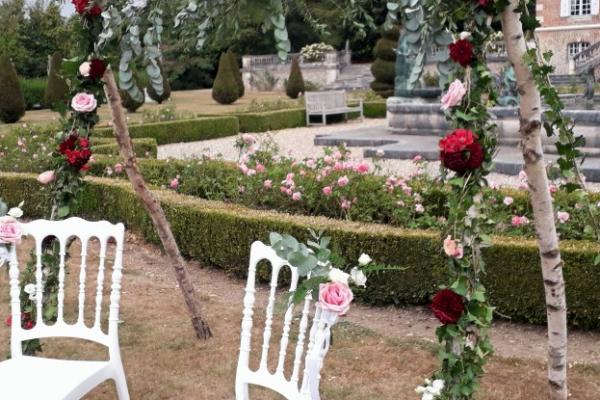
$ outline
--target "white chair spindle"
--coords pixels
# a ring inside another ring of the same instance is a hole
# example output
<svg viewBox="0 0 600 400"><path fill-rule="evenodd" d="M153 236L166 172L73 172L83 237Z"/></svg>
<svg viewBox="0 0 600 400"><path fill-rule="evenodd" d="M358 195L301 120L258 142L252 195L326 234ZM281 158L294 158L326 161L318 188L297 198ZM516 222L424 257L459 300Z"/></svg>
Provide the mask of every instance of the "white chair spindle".
<svg viewBox="0 0 600 400"><path fill-rule="evenodd" d="M289 336L293 315L294 306L290 297L286 311L284 319L284 325L280 345L279 357L277 366L276 373L282 375L284 374L285 360L288 345L289 341Z"/></svg>
<svg viewBox="0 0 600 400"><path fill-rule="evenodd" d="M94 328L100 329L102 306L103 292L104 288L105 270L106 255L107 249L106 250L107 245L106 241L100 240L99 266L97 275L96 296L95 318L94 323Z"/></svg>
<svg viewBox="0 0 600 400"><path fill-rule="evenodd" d="M10 291L11 307L12 328L11 332L11 354L13 357L22 355L21 342L12 339L15 335L14 332L21 329L20 287L19 284L19 267L17 257L16 246L11 246L9 264Z"/></svg>
<svg viewBox="0 0 600 400"><path fill-rule="evenodd" d="M87 272L87 250L89 242L88 238L84 239L82 237L81 244L81 261L80 265L79 286L79 293L78 300L79 304L77 324L84 324L85 293Z"/></svg>
<svg viewBox="0 0 600 400"><path fill-rule="evenodd" d="M306 333L308 326L309 315L312 296L308 295L305 299L304 305L300 322L299 327L298 339L295 354L293 370L291 380L297 385L299 381L300 370L302 359L304 352Z"/></svg>
<svg viewBox="0 0 600 400"><path fill-rule="evenodd" d="M63 238L59 238L60 245L59 260L59 280L57 297L58 305L57 320L57 324L64 324L64 310L65 288L65 280L66 274L65 267L66 247L68 240L68 236Z"/></svg>
<svg viewBox="0 0 600 400"><path fill-rule="evenodd" d="M268 355L270 344L270 340L272 332L273 315L274 311L276 297L277 283L280 265L273 265L273 271L271 279L270 289L269 293L268 304L266 310L266 317L264 334L263 341L262 352L260 364L260 368L267 370L268 368Z"/></svg>

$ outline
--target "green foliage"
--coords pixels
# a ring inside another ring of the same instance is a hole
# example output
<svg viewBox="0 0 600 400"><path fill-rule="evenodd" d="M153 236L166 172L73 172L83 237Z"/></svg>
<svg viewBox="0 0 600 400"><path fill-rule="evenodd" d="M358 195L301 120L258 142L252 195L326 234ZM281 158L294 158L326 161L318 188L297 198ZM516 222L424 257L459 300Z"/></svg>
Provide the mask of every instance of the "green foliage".
<svg viewBox="0 0 600 400"><path fill-rule="evenodd" d="M394 87L395 71L396 49L399 36L399 28L395 25L392 29L384 30L381 37L377 42L373 51L375 60L370 68L375 79L371 84L371 88L382 97L386 98L393 95Z"/></svg>
<svg viewBox="0 0 600 400"><path fill-rule="evenodd" d="M238 118L234 117L224 116L222 117L212 117L164 122L133 125L129 126L129 131L132 138L151 138L156 140L159 145L173 143L196 141L206 140L238 134L239 128ZM95 131L95 135L102 137L108 137L113 135L112 129L104 128L100 128Z"/></svg>
<svg viewBox="0 0 600 400"><path fill-rule="evenodd" d="M236 82L238 89L238 98L242 98L245 93L245 88L243 80L241 71L238 63L237 56L230 48L226 54L229 59L231 66Z"/></svg>
<svg viewBox="0 0 600 400"><path fill-rule="evenodd" d="M26 109L29 110L36 108L45 108L46 104L44 98L46 87L46 80L42 78L22 78L20 81L23 92L26 105Z"/></svg>
<svg viewBox="0 0 600 400"><path fill-rule="evenodd" d="M243 113L237 114L239 121L239 126L240 132L264 132L297 127L306 126L305 114L305 110L297 108L295 109L250 113Z"/></svg>
<svg viewBox="0 0 600 400"><path fill-rule="evenodd" d="M305 86L298 58L294 58L291 65L290 74L286 84L286 92L287 96L293 99L298 98L300 94L305 92Z"/></svg>
<svg viewBox="0 0 600 400"><path fill-rule="evenodd" d="M364 302L376 305L426 304L439 285L448 281L447 270L441 249L439 232L408 230L375 224L360 224L332 219L295 216L263 210L254 210L231 204L190 199L160 189L157 193L164 207L183 254L204 264L214 266L243 277L247 271L250 244L257 239L268 243L270 231L284 232L302 240L307 239L308 228L322 230L331 237L332 251L347 260L356 260L363 251L379 262L406 268L400 271L383 271L370 276L366 290L355 293ZM514 320L544 324L546 316L543 286L539 273L539 251L534 239L495 237L493 247L484 249L483 256L488 270L484 280L491 302L497 306L497 312ZM571 288L567 293L569 323L585 329L600 329L600 293L595 285L600 279L600 268L594 266L591 260L600 248L596 243L581 241L561 241L561 250L565 266L565 277ZM92 219L102 218L115 222L123 222L131 229L142 234L149 242L160 243L152 222L127 182L88 179L75 212L79 216ZM49 191L41 187L33 175L11 174L0 174L0 196L10 204L15 204L25 198L24 212L32 218L48 216Z"/></svg>
<svg viewBox="0 0 600 400"><path fill-rule="evenodd" d="M368 101L363 103L363 110L365 118L386 118L387 108L386 103L383 101Z"/></svg>
<svg viewBox="0 0 600 400"><path fill-rule="evenodd" d="M137 158L157 158L157 144L155 139L149 138L138 138L132 139L133 147ZM92 143L92 150L95 155L119 156L119 148L118 144L114 138L93 138Z"/></svg>
<svg viewBox="0 0 600 400"><path fill-rule="evenodd" d="M223 53L220 58L218 72L213 84L212 95L213 99L220 104L233 104L239 97L239 91L236 77L232 67L232 63L226 53Z"/></svg>
<svg viewBox="0 0 600 400"><path fill-rule="evenodd" d="M158 95L154 88L152 84L148 84L146 88L149 96L153 100L160 104L169 99L171 95L171 87L167 77L164 71L164 69L161 63L159 63L160 70L163 80L163 93L160 95Z"/></svg>
<svg viewBox="0 0 600 400"><path fill-rule="evenodd" d="M60 53L56 52L50 57L48 64L48 73L44 95L44 103L55 109L64 108L64 107L68 100L69 88L65 80L61 75L62 57Z"/></svg>
<svg viewBox="0 0 600 400"><path fill-rule="evenodd" d="M7 123L14 123L21 119L25 113L25 102L20 82L15 70L14 66L7 56L0 56L0 121Z"/></svg>

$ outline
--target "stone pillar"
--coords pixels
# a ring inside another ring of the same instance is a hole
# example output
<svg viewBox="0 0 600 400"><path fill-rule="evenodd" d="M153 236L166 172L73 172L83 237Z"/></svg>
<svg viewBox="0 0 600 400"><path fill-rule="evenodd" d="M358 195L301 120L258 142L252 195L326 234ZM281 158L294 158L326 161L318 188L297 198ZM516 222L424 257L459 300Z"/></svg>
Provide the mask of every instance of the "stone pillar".
<svg viewBox="0 0 600 400"><path fill-rule="evenodd" d="M337 52L331 52L325 54L325 60L324 64L326 69L326 84L329 85L333 83L338 79L339 73L339 65L337 57Z"/></svg>

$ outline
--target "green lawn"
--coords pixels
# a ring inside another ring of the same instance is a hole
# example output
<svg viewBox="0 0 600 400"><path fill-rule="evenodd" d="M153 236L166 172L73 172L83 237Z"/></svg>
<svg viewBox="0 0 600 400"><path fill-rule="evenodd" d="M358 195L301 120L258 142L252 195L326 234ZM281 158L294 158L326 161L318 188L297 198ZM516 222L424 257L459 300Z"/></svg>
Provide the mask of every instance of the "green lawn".
<svg viewBox="0 0 600 400"><path fill-rule="evenodd" d="M241 99L230 105L221 105L215 102L212 98L210 89L203 90L183 91L173 92L172 97L169 101L160 105L145 105L139 109L136 113L128 115L130 122L140 122L144 110L155 110L167 106L174 105L176 112L192 115L203 114L221 114L233 112L240 108L246 107L254 100L262 102L267 101L275 101L279 99L287 99L286 95L282 92L249 92ZM24 118L14 124L4 124L0 123L0 131L24 124L45 124L57 122L59 118L59 114L48 110L27 111ZM100 108L99 113L101 120L100 125L108 125L110 118L108 107L105 105Z"/></svg>

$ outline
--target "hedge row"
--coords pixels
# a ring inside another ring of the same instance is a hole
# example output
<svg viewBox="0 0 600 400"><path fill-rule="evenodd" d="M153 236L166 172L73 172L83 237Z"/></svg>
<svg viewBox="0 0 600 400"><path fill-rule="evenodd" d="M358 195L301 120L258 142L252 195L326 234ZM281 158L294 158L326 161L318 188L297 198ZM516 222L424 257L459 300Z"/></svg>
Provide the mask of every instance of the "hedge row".
<svg viewBox="0 0 600 400"><path fill-rule="evenodd" d="M286 110L282 110L263 112L235 114L239 120L240 132L249 132L254 133L291 128L306 126L305 113L305 109L288 109Z"/></svg>
<svg viewBox="0 0 600 400"><path fill-rule="evenodd" d="M220 117L212 117L187 120L182 120L134 125L129 126L129 131L132 138L151 138L155 139L158 145L174 143L197 141L206 140L235 135L239 132L239 125L238 118L231 116L222 116ZM113 128L101 128L95 130L95 135L101 137L108 137L113 135Z"/></svg>
<svg viewBox="0 0 600 400"><path fill-rule="evenodd" d="M137 138L132 140L135 153L137 157L148 158L157 158L157 141L153 138ZM110 156L119 156L119 148L118 144L114 138L101 138L93 138L92 149L94 154L98 154Z"/></svg>
<svg viewBox="0 0 600 400"><path fill-rule="evenodd" d="M368 102L364 102L364 116L367 118L385 118L387 113L386 101L370 101Z"/></svg>
<svg viewBox="0 0 600 400"><path fill-rule="evenodd" d="M266 240L270 231L286 232L301 238L306 238L308 227L325 230L332 238L333 250L348 260L356 260L362 252L368 253L378 262L404 267L399 271L386 271L370 277L367 289L356 294L364 301L373 304L425 304L441 284L449 281L441 252L439 234L435 232L399 229L383 225L358 223L315 217L300 217L268 211L253 210L230 204L202 200L165 191L155 192L163 204L183 254L204 264L221 268L238 276L244 276L247 266L250 244L256 240ZM491 299L500 314L521 321L544 323L546 318L543 287L539 264L539 254L535 241L494 237L494 247L483 250L487 270L485 280ZM561 243L567 286L568 316L570 324L590 329L600 329L600 292L596 287L600 277L600 268L594 266L591 261L600 248L597 244L583 241ZM142 233L149 242L158 243L151 221L137 200L128 183L105 179L93 178L88 183L80 198L77 214L92 219L105 219L125 222L129 229ZM49 193L36 182L34 175L20 174L0 174L0 195L11 204L16 204L25 199L25 214L33 218L45 216L49 208Z"/></svg>

